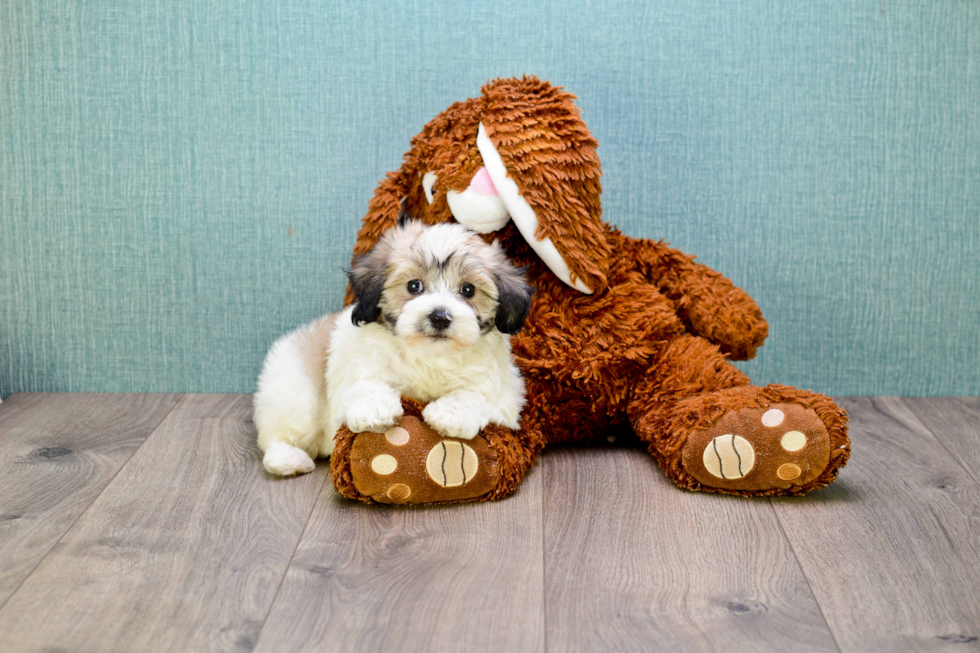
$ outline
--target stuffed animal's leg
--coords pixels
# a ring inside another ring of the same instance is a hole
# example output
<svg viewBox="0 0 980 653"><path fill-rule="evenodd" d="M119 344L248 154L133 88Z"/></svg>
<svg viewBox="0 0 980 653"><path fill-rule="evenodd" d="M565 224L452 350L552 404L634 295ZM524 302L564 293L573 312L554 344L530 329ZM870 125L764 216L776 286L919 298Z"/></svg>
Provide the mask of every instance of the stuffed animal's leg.
<svg viewBox="0 0 980 653"><path fill-rule="evenodd" d="M514 431L491 423L472 439L444 438L421 420L423 404L403 397L404 414L398 425L383 433L353 433L345 426L338 431L331 461L331 471L335 488L342 496L367 502L408 504L427 503L452 503L499 499L514 491L539 454L543 444L543 437L528 437L526 429Z"/></svg>
<svg viewBox="0 0 980 653"><path fill-rule="evenodd" d="M635 432L645 441L667 475L681 488L742 495L764 495L803 494L831 483L849 456L846 413L827 396L787 386L771 385L764 388L750 385L747 378L724 358L716 346L698 337L684 336L670 343L635 389L628 413Z"/></svg>

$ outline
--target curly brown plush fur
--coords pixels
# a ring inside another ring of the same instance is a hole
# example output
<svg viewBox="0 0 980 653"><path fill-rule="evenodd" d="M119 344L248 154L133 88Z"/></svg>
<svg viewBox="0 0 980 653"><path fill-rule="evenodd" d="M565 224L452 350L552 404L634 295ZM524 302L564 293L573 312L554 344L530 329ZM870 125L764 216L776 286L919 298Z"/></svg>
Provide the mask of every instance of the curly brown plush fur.
<svg viewBox="0 0 980 653"><path fill-rule="evenodd" d="M549 237L567 264L572 280L582 280L593 292L587 295L563 283L542 261L512 222L486 238L500 240L513 261L524 266L537 291L524 330L512 339L513 353L527 380L527 402L520 432L494 428L485 435L501 457L503 474L496 490L481 498L498 498L514 490L545 444L587 440L606 435L610 428L627 424L646 442L667 476L680 486L695 490L754 495L803 494L832 482L850 454L845 412L823 395L780 385L759 388L727 361L750 359L766 338L768 327L756 303L726 278L662 242L630 238L601 220L600 162L596 154L597 144L582 121L571 94L532 77L489 82L478 97L454 104L430 122L414 140L401 168L382 181L370 203L353 253L364 254L403 212L431 224L453 220L445 193L465 190L483 163L475 138L481 122L522 195L538 217L538 238ZM699 482L684 465L681 454L690 435L707 428L726 414L769 407L774 404L792 404L816 412L830 442L829 464L805 484L759 482L759 487L735 490ZM357 497L346 461L353 435L347 433L339 438L332 462L335 485L343 495ZM422 177L427 172L437 173L431 205L423 192Z"/></svg>

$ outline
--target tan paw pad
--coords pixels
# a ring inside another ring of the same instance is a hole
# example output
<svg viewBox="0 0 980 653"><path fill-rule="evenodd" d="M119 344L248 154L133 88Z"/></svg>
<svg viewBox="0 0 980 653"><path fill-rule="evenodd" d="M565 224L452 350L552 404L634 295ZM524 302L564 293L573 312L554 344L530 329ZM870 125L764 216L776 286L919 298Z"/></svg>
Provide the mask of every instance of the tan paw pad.
<svg viewBox="0 0 980 653"><path fill-rule="evenodd" d="M480 436L466 441L442 437L416 416L405 416L399 424L382 434L367 432L356 435L350 451L350 471L354 486L359 493L381 503L434 503L460 501L484 495L497 485L500 478L496 455L486 440Z"/></svg>
<svg viewBox="0 0 980 653"><path fill-rule="evenodd" d="M749 442L742 437L732 434L727 434L713 438L705 448L702 459L705 467L713 476L723 479L737 479L745 477L753 468L755 459L754 450Z"/></svg>
<svg viewBox="0 0 980 653"><path fill-rule="evenodd" d="M686 471L704 486L724 489L753 491L802 485L818 477L830 463L830 443L826 428L814 411L799 405L779 403L767 407L747 408L731 411L706 428L690 435L682 451L682 463Z"/></svg>
<svg viewBox="0 0 980 653"><path fill-rule="evenodd" d="M445 440L432 448L427 457L426 467L429 477L442 487L459 487L475 477L478 470L478 459L473 449L463 442L452 440Z"/></svg>

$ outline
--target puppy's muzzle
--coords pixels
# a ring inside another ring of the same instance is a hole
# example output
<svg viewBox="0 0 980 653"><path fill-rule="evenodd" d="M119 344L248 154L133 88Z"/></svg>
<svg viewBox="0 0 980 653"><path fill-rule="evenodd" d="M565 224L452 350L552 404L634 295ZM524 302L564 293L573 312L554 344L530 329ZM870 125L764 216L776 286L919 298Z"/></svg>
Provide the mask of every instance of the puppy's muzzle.
<svg viewBox="0 0 980 653"><path fill-rule="evenodd" d="M444 308L437 308L428 315L428 321L434 330L441 333L448 329L452 322L452 318L449 312Z"/></svg>

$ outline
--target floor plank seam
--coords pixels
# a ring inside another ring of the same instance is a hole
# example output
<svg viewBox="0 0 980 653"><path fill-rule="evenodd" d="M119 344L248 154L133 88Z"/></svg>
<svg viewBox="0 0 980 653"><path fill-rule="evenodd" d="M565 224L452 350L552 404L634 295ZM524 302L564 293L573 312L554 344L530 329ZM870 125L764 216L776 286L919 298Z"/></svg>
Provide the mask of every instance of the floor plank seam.
<svg viewBox="0 0 980 653"><path fill-rule="evenodd" d="M974 472L964 464L961 459L952 452L938 435L930 428L925 423L910 404L906 403L905 398L899 398L901 402L909 411L915 419L918 424L929 434L960 468L964 470L968 478L972 480L980 487L980 477L974 476Z"/></svg>
<svg viewBox="0 0 980 653"><path fill-rule="evenodd" d="M810 580L801 562L791 539L788 535L783 524L778 510L776 510L773 498L769 498L769 502L781 532L790 549L798 568L806 583L809 591L817 607L834 644L838 651L843 653L844 649L842 649L832 628Z"/></svg>
<svg viewBox="0 0 980 653"><path fill-rule="evenodd" d="M279 583L266 612L252 646L250 650L254 651L258 646L267 621L274 607L277 600L286 576L287 576L299 547L303 541L306 532L316 508L324 493L324 487L330 475L328 469L328 474L325 475L323 480L317 490L317 498L312 506L300 535L297 541L293 551L281 577Z"/></svg>
<svg viewBox="0 0 980 653"><path fill-rule="evenodd" d="M184 400L187 394L180 394L179 398L161 419L153 429L106 483L102 489L69 525L37 563L8 596L6 600L0 605L1 612L10 601L19 591L23 585L27 581L78 522L84 517L105 491L109 487L145 444L159 429L171 414Z"/></svg>

